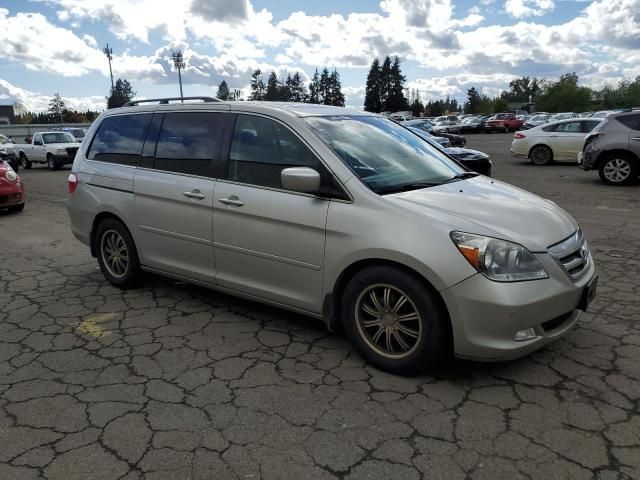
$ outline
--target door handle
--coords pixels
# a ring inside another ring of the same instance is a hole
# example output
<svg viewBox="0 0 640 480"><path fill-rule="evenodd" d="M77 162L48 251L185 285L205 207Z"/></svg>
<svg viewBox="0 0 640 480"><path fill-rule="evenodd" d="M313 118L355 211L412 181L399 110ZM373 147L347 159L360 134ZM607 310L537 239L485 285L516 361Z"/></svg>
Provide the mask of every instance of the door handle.
<svg viewBox="0 0 640 480"><path fill-rule="evenodd" d="M633 140L640 141L640 137L632 137L631 139Z"/></svg>
<svg viewBox="0 0 640 480"><path fill-rule="evenodd" d="M244 205L244 201L243 203L237 196L233 195L231 196L226 198L222 198L218 201L226 205L240 207Z"/></svg>
<svg viewBox="0 0 640 480"><path fill-rule="evenodd" d="M190 192L183 192L183 195L189 198L201 200L205 198L205 195L198 190L199 189L195 189Z"/></svg>

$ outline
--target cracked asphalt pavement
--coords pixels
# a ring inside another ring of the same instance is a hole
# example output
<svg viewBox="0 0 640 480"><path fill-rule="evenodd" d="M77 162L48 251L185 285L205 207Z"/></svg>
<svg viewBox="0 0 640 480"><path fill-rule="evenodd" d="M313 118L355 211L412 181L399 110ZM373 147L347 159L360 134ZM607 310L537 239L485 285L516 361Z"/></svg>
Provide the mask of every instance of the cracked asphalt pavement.
<svg viewBox="0 0 640 480"><path fill-rule="evenodd" d="M568 164L539 168L507 156L511 135L471 135L469 145L492 154L496 177L550 198L578 218L589 240L600 274L599 295L577 327L563 339L526 358L498 365L453 360L437 372L411 379L389 375L365 365L340 333L327 333L321 323L304 317L170 280L151 276L141 288L123 292L107 284L88 250L71 236L65 206L67 169L53 173L39 166L23 174L30 198L23 214L0 213L0 479L233 479L503 479L640 479L640 185L622 188L604 187L596 176Z"/></svg>

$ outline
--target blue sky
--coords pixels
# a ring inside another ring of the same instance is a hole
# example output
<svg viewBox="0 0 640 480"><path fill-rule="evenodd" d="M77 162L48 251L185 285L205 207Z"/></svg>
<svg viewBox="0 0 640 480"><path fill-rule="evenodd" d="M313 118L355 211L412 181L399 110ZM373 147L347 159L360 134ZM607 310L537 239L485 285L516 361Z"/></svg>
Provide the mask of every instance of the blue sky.
<svg viewBox="0 0 640 480"><path fill-rule="evenodd" d="M309 79L315 68L334 67L340 72L349 106L362 106L366 74L372 58L399 55L409 88L418 89L425 99L453 96L462 101L471 85L490 95L497 95L516 76L555 77L567 71L577 71L583 84L598 87L640 75L640 0L328 0L320 1L280 0L78 0L2 0L0 8L0 103L19 102L31 109L41 109L56 91L73 107L102 109L110 85L107 61L101 50L108 41L114 50L114 76L129 79L140 97L171 96L178 94L177 77L171 66L170 55L174 49L183 49L187 63L184 79L185 94L213 94L223 78L231 87L246 90L252 69L275 70L282 75L298 71Z"/></svg>

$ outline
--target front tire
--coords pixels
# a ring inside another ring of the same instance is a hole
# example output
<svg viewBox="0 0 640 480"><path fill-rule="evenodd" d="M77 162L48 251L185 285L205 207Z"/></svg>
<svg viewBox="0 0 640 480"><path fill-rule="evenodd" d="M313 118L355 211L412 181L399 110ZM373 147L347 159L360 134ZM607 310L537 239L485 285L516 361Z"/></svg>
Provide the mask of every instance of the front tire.
<svg viewBox="0 0 640 480"><path fill-rule="evenodd" d="M23 168L27 170L32 168L32 162L28 160L25 154L23 152L20 156L21 163L23 167Z"/></svg>
<svg viewBox="0 0 640 480"><path fill-rule="evenodd" d="M134 241L126 227L118 220L110 218L101 222L97 228L95 237L98 262L102 272L107 280L116 287L123 289L127 289L136 285L142 273Z"/></svg>
<svg viewBox="0 0 640 480"><path fill-rule="evenodd" d="M638 177L638 165L631 156L622 153L613 155L602 162L599 169L599 175L603 183L613 186L618 186L630 184L634 179Z"/></svg>
<svg viewBox="0 0 640 480"><path fill-rule="evenodd" d="M59 168L58 164L52 154L47 154L47 158L46 156L48 168L51 170L56 170Z"/></svg>
<svg viewBox="0 0 640 480"><path fill-rule="evenodd" d="M544 166L550 164L553 160L553 153L550 148L544 145L537 145L531 149L529 156L531 163L538 166Z"/></svg>
<svg viewBox="0 0 640 480"><path fill-rule="evenodd" d="M356 274L347 285L342 298L341 312L346 335L362 358L375 367L393 373L407 375L417 374L438 364L450 349L450 324L447 316L439 304L435 293L412 275L399 269L387 266L378 266L364 269Z"/></svg>

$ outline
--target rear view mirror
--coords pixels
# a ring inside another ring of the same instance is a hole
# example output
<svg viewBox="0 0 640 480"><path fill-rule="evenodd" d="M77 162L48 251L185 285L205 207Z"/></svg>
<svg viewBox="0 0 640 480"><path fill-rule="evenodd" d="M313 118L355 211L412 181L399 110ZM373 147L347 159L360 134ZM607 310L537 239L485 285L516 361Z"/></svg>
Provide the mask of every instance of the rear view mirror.
<svg viewBox="0 0 640 480"><path fill-rule="evenodd" d="M319 190L321 181L319 173L314 169L307 167L293 167L282 170L281 175L281 181L284 189L304 193L315 193Z"/></svg>

